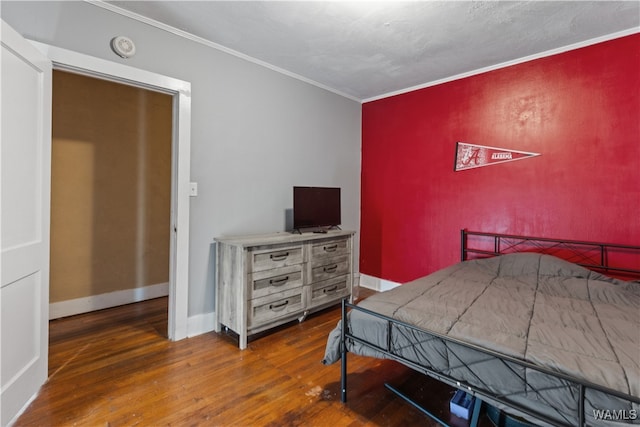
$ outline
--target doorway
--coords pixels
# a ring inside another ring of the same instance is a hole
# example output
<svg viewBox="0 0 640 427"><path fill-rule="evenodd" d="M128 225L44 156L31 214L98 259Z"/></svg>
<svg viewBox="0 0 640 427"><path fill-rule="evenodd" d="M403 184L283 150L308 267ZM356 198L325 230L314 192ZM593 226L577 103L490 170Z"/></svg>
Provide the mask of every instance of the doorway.
<svg viewBox="0 0 640 427"><path fill-rule="evenodd" d="M55 69L53 75L51 222L50 319L102 309L168 295L169 273L171 190L172 97L164 93Z"/></svg>
<svg viewBox="0 0 640 427"><path fill-rule="evenodd" d="M171 197L170 244L169 262L168 329L168 339L175 341L185 339L188 335L189 227L190 196L189 191L190 170L191 84L188 82L114 62L37 42L31 41L33 45L51 60L55 70L65 71L146 89L167 94L172 97Z"/></svg>

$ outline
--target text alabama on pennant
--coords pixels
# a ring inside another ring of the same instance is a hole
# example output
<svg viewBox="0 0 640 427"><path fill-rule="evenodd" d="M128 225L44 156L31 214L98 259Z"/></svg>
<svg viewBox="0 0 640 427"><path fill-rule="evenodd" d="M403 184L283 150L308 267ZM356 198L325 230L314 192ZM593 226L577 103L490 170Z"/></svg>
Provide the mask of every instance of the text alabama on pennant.
<svg viewBox="0 0 640 427"><path fill-rule="evenodd" d="M457 171L475 168L524 159L539 156L540 153L527 152L496 147L487 146L472 144L461 142L457 142L456 147L455 167L454 170Z"/></svg>

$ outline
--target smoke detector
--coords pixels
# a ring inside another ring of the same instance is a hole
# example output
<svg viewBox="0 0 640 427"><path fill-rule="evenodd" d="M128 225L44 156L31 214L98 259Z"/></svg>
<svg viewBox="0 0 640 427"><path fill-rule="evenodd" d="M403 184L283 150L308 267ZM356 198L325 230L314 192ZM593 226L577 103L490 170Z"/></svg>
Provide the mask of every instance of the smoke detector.
<svg viewBox="0 0 640 427"><path fill-rule="evenodd" d="M111 41L111 47L114 52L119 56L126 59L131 57L135 55L136 51L135 45L131 39L125 36L116 36Z"/></svg>

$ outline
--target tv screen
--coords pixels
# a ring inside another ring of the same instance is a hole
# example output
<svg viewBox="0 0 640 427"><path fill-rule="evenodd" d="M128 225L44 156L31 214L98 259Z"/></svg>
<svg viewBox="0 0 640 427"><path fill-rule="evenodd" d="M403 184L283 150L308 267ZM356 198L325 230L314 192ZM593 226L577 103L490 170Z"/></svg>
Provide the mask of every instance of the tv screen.
<svg viewBox="0 0 640 427"><path fill-rule="evenodd" d="M293 188L293 228L297 230L304 228L337 226L341 224L341 205L340 188L322 187L296 187Z"/></svg>

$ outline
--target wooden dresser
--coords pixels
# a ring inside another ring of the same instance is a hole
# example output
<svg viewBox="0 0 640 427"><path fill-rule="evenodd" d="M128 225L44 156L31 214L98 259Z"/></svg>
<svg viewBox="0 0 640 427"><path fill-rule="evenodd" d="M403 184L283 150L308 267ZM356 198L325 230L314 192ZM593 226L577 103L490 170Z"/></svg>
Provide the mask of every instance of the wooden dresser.
<svg viewBox="0 0 640 427"><path fill-rule="evenodd" d="M246 348L248 335L263 331L296 319L302 322L308 314L339 302L343 299L351 296L353 279L353 231L336 230L325 233L308 233L298 234L286 232L272 234L216 238L216 318L215 331L220 332L222 327L227 327L239 335L239 349Z"/></svg>

